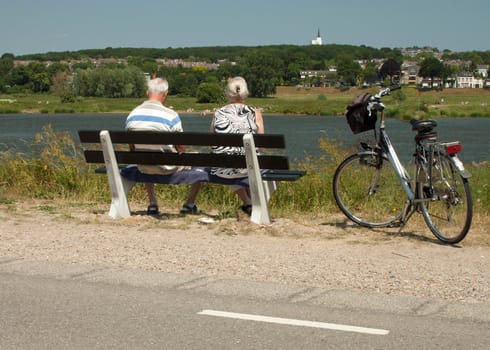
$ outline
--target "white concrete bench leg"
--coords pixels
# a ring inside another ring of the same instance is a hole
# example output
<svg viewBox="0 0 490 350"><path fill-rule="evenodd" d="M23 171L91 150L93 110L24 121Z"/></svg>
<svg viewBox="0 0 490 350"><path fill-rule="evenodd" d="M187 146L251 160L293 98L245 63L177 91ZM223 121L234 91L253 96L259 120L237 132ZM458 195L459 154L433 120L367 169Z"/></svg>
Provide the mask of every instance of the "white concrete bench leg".
<svg viewBox="0 0 490 350"><path fill-rule="evenodd" d="M269 196L268 195L269 191L266 192L264 184L263 183L257 156L255 145L253 138L253 134L245 134L243 137L247 167L248 171L249 185L252 202L252 210L251 221L258 224L270 224L271 222L269 214L268 203Z"/></svg>
<svg viewBox="0 0 490 350"><path fill-rule="evenodd" d="M125 218L130 216L131 214L127 198L127 194L134 184L127 181L124 184L120 174L118 164L116 159L112 142L108 130L104 130L100 132L100 139L106 167L109 184L111 192L111 205L109 215L114 219Z"/></svg>
<svg viewBox="0 0 490 350"><path fill-rule="evenodd" d="M278 185L277 181L264 181L264 180L262 181L266 197L267 203L268 203L272 195L276 190Z"/></svg>

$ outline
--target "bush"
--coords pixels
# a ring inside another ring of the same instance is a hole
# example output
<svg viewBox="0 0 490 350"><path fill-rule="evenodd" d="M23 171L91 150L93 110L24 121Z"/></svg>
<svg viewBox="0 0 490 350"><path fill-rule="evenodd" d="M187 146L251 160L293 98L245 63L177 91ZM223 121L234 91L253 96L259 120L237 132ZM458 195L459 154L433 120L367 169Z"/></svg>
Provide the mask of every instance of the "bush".
<svg viewBox="0 0 490 350"><path fill-rule="evenodd" d="M212 83L201 83L198 88L197 93L197 103L220 103L224 102L225 98L224 94L224 90L220 84L210 82Z"/></svg>
<svg viewBox="0 0 490 350"><path fill-rule="evenodd" d="M65 92L61 94L60 98L62 103L73 103L76 101L76 97L74 93L70 92Z"/></svg>

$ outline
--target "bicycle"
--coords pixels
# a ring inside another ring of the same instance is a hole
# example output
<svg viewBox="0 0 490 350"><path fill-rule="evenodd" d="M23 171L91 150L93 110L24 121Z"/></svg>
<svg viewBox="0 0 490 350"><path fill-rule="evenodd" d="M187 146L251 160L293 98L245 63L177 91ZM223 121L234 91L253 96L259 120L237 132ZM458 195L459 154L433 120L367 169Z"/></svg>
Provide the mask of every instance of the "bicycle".
<svg viewBox="0 0 490 350"><path fill-rule="evenodd" d="M385 105L381 102L381 98L400 88L397 84L379 91L375 95L365 94L359 100L348 107L347 117L353 133L374 129L375 144L371 145L362 141L360 150L344 159L336 169L333 180L333 194L338 207L349 219L361 226L372 228L383 227L403 227L415 212L421 213L426 224L434 235L442 242L452 244L462 241L470 229L472 218L472 199L468 180L471 175L465 168L458 156L462 149L462 142L440 142L434 129L438 124L433 120L412 120L410 123L415 134L414 171L412 178L399 159L386 130L384 113ZM380 115L379 128L375 129L378 111Z"/></svg>

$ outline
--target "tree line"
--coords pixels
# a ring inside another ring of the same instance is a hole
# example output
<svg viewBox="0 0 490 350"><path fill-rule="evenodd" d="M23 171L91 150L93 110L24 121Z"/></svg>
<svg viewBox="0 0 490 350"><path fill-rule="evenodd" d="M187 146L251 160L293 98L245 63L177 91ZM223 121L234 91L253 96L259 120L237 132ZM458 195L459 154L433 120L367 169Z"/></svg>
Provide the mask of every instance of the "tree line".
<svg viewBox="0 0 490 350"><path fill-rule="evenodd" d="M276 45L274 46L248 47L233 46L223 47L170 48L163 49L141 48L113 48L86 50L71 52L55 52L18 56L4 53L0 59L0 92L13 93L25 91L39 93L51 91L60 95L68 101L76 96L123 97L142 97L145 93L144 73L149 75L166 77L170 82L170 94L196 97L199 102L212 102L222 99L223 83L230 76L242 75L247 79L251 93L255 97L263 97L273 94L277 85L296 85L300 83L300 71L305 70L326 70L333 65L337 68L333 78L337 84L350 86L369 81L384 79L398 73L404 58L400 49L383 48L379 49L363 46L339 45L307 46ZM418 58L421 63L421 72L428 77L443 77L452 73L430 54ZM490 51L478 52L455 53L443 52L443 59L458 59L468 61L473 65L490 63ZM207 69L204 65L189 68L181 66L171 67L159 64L156 60L162 58L219 63L218 69ZM124 59L127 64L111 63L96 67L90 59L115 58ZM14 60L31 61L26 65L14 65ZM380 67L373 60L383 60L384 64ZM364 60L369 63L361 67L358 60ZM318 80L311 84L319 84Z"/></svg>

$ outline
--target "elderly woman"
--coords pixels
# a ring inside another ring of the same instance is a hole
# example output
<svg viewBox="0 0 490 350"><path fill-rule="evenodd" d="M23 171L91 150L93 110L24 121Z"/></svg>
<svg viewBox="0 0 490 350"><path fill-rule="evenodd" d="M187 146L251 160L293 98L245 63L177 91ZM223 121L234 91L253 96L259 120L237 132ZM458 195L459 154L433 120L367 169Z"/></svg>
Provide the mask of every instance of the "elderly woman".
<svg viewBox="0 0 490 350"><path fill-rule="evenodd" d="M216 110L210 128L211 132L218 133L264 133L264 125L261 111L247 105L246 100L249 94L247 84L244 78L240 77L234 77L228 81L226 92L229 103L222 107ZM248 189L240 186L229 186L235 192L236 192L243 202L241 209L250 216L252 208L250 195ZM226 178L238 178L247 176L247 169L216 168L211 171L214 175ZM216 147L212 148L214 153L241 154L245 153L243 147Z"/></svg>

